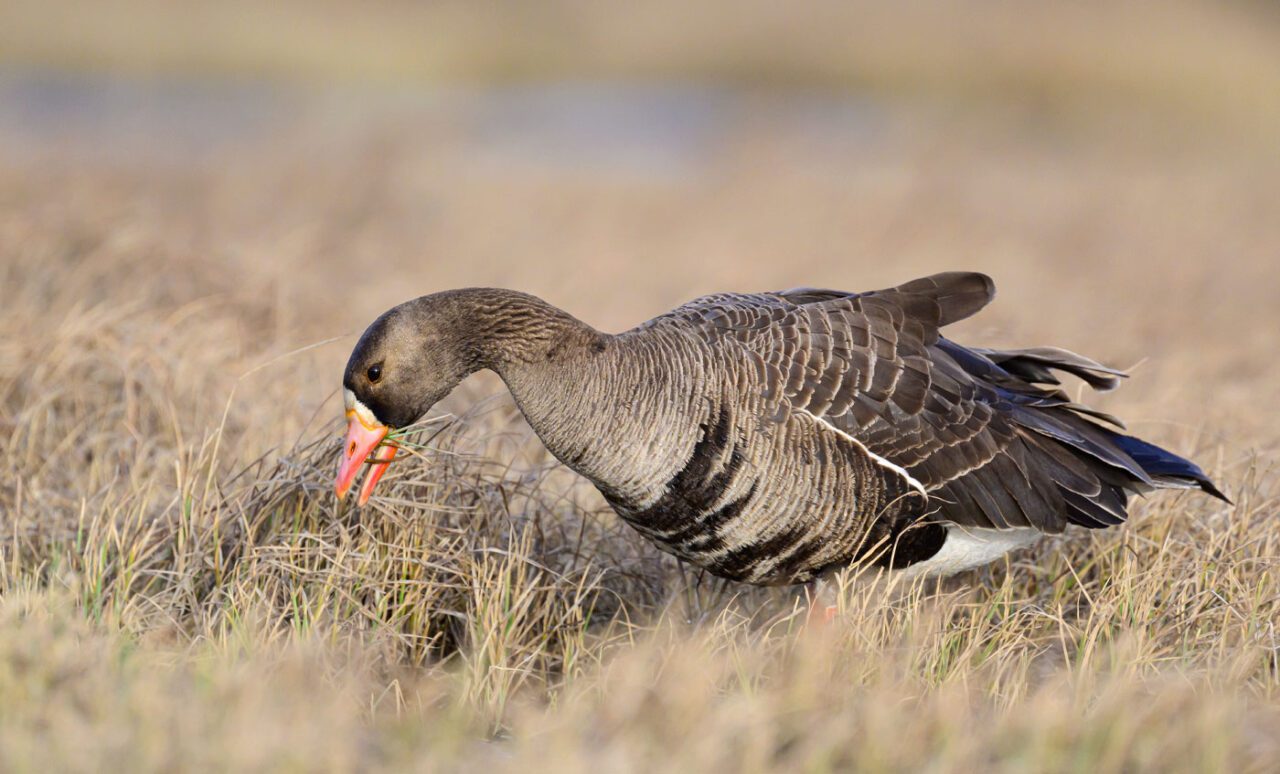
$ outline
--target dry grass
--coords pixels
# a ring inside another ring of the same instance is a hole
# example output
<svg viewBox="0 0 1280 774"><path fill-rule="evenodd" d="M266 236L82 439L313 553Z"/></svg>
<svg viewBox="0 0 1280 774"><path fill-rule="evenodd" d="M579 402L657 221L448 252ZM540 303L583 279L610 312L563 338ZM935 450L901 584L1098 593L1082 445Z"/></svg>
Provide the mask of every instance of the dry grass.
<svg viewBox="0 0 1280 774"><path fill-rule="evenodd" d="M1057 124L1048 111L703 94L720 107L704 114L640 94L641 104L685 127L675 150L643 133L582 140L535 93L515 95L542 120L513 126L491 95L416 102L397 95L281 96L287 108L231 122L232 136L192 153L163 105L146 122L87 122L44 133L0 120L0 769L581 770L1276 770L1280 754L1280 421L1269 404L1280 391L1280 165L1271 149L1238 144L1237 133L1187 132L1115 106L1087 126ZM802 634L792 592L730 586L681 568L620 525L594 493L546 457L493 377L471 380L441 407L363 513L340 508L330 493L339 432L336 376L357 331L387 305L440 287L493 284L530 290L614 331L703 292L815 284L866 289L957 266L995 275L1001 298L956 336L973 344L1061 344L1135 372L1128 385L1096 403L1131 420L1134 431L1202 461L1235 500L1233 507L1183 492L1138 501L1126 528L1068 534L937 587L888 588L850 576L835 627Z"/></svg>

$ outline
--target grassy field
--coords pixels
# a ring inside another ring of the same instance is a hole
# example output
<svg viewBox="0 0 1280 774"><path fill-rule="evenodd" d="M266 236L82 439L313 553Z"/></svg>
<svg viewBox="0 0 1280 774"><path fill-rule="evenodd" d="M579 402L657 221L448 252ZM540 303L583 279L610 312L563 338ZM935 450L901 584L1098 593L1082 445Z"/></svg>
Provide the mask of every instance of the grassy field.
<svg viewBox="0 0 1280 774"><path fill-rule="evenodd" d="M1187 5L1151 23L1134 6L1104 20L1040 10L1030 19L914 9L877 18L884 40L827 6L827 22L870 42L842 59L837 34L816 22L775 50L750 31L772 29L768 8L753 5L725 32L698 13L664 60L653 21L611 20L631 33L615 50L597 42L586 62L548 54L538 25L505 27L460 8L430 18L466 40L448 59L404 61L413 38L390 21L429 13L380 3L350 34L388 43L332 48L330 22L311 21L275 50L264 33L225 40L207 32L245 23L202 4L204 25L151 15L130 26L98 9L71 23L33 5L5 7L8 61L36 70L0 79L0 770L28 770L727 770L1280 771L1280 413L1280 155L1265 140L1280 109L1280 30L1268 7ZM388 305L445 287L492 284L534 292L605 330L622 330L701 293L814 285L866 290L957 267L991 273L1000 292L994 305L952 332L966 344L1064 346L1133 372L1121 390L1089 401L1129 420L1132 431L1200 461L1236 504L1178 492L1138 500L1124 529L1072 532L940 585L882 589L851 573L831 629L805 633L796 593L733 586L682 568L620 525L596 493L547 457L492 374L477 375L437 409L436 434L391 471L364 512L338 507L330 489L341 435L339 373L358 332ZM589 84L558 79L588 65L613 80ZM607 40L611 27L587 12L582 38ZM987 43L960 43L943 33L954 23ZM440 91L421 84L452 78L472 85ZM182 46L149 29L168 22Z"/></svg>

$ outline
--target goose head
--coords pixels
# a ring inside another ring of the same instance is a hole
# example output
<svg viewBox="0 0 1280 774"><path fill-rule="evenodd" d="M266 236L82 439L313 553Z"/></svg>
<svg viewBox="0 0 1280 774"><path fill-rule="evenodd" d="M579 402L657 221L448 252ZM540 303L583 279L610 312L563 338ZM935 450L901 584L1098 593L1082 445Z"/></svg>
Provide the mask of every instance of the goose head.
<svg viewBox="0 0 1280 774"><path fill-rule="evenodd" d="M490 288L471 288L439 292L409 301L386 312L368 327L353 350L344 372L343 385L348 428L335 487L339 500L346 495L366 461L372 467L360 490L358 505L366 503L399 448L388 434L414 423L472 372L485 368L497 371L511 387L513 376L538 370L554 359L569 360L581 353L602 351L608 337L537 297L515 291Z"/></svg>
<svg viewBox="0 0 1280 774"><path fill-rule="evenodd" d="M479 365L457 307L457 300L444 293L409 301L384 313L366 329L350 356L343 377L345 410L348 426L334 489L339 499L344 498L367 461L371 468L359 492L358 505L365 504L399 448L388 436L391 431L413 424Z"/></svg>

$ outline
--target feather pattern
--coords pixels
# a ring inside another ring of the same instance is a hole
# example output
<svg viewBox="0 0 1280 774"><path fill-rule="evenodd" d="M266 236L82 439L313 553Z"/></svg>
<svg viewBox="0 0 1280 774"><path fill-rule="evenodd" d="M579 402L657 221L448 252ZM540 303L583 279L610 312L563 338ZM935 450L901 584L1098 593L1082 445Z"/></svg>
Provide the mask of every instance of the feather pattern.
<svg viewBox="0 0 1280 774"><path fill-rule="evenodd" d="M1075 375L1097 389L1114 389L1123 373L1055 347L1002 350L967 348L942 336L941 327L974 315L994 297L994 284L983 274L954 271L863 294L808 287L767 293L723 293L699 298L618 336L602 335L538 299L519 294L520 316L500 312L510 303L500 295L474 299L456 323L468 338L458 344L503 377L532 426L553 454L592 481L623 519L666 551L726 578L764 584L807 582L831 569L859 561L906 568L936 555L954 530L1018 530L1017 535L1061 532L1069 523L1094 529L1123 523L1130 494L1158 488L1195 488L1222 497L1200 468L1179 456L1105 426L1119 421L1074 402L1059 388L1058 372ZM489 324L487 316L522 321L517 329ZM519 347L520 357L506 357L503 347ZM495 328L511 343L493 342ZM535 324L536 338L520 333Z"/></svg>
<svg viewBox="0 0 1280 774"><path fill-rule="evenodd" d="M715 397L737 404L735 427L743 459L754 459L762 472L730 510L703 508L706 518L682 517L689 525L711 524L702 542L676 541L672 552L724 575L759 582L802 581L831 565L872 558L878 548L888 552L908 528L939 524L994 529L1028 528L1055 534L1071 524L1094 528L1122 523L1129 493L1158 487L1197 486L1216 492L1195 466L1180 470L1181 476L1152 476L1119 435L1090 420L1119 421L1073 402L1060 389L1054 370L1075 375L1098 389L1113 389L1124 374L1066 350L1046 347L1005 351L967 348L941 337L940 327L977 313L995 294L990 278L975 273L947 273L867 294L808 288L758 294L719 294L697 299L641 327L633 337L673 335L705 351L717 371L743 370L747 382ZM733 522L746 534L753 523L772 525L738 546L732 563L699 554L717 542L706 537ZM671 479L661 501L633 511L611 498L625 518L661 544L664 538L643 526L667 510L685 482ZM858 470L854 480L838 482L792 476L794 460L825 453L823 469ZM790 550L806 531L839 550L808 553ZM804 498L805 510L776 510L777 493ZM760 455L761 440L777 436L787 440L766 457ZM870 497L876 487L889 488L892 498ZM745 572L742 557L754 553L758 562ZM835 448L811 449L829 434ZM847 516L838 522L826 512L833 507ZM782 519L765 520L763 512L788 514ZM847 541L843 529L863 537ZM918 557L900 556L894 560L905 564Z"/></svg>

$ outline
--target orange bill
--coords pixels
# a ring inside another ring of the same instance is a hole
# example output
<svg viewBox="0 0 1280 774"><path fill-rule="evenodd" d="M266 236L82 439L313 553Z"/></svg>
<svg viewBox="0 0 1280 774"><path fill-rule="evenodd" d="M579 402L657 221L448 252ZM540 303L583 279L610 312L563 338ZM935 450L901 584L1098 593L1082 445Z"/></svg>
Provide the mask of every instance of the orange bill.
<svg viewBox="0 0 1280 774"><path fill-rule="evenodd" d="M343 499L352 486L361 469L368 461L372 467L361 488L357 505L364 505L369 499L378 480L382 477L398 449L393 443L383 444L390 427L378 423L366 424L354 410L348 410L347 415L349 423L335 484L335 491L339 499Z"/></svg>
<svg viewBox="0 0 1280 774"><path fill-rule="evenodd" d="M389 467L397 452L399 447L392 442L385 442L375 449L369 471L362 485L357 502L359 506L365 505L371 496L377 483Z"/></svg>

